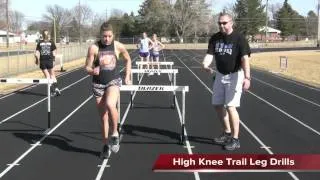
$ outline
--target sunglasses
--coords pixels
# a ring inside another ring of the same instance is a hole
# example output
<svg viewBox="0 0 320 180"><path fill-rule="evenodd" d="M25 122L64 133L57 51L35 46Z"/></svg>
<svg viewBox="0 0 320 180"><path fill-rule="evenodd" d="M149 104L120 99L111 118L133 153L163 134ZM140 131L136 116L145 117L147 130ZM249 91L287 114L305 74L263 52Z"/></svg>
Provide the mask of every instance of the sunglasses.
<svg viewBox="0 0 320 180"><path fill-rule="evenodd" d="M218 22L219 25L225 25L229 22Z"/></svg>

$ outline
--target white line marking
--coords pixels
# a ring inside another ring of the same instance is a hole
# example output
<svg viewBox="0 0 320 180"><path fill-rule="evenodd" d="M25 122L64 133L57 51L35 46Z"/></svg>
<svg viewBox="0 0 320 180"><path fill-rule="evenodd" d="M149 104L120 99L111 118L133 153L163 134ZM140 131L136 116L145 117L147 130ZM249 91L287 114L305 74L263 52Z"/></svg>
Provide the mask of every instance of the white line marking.
<svg viewBox="0 0 320 180"><path fill-rule="evenodd" d="M240 120L241 125L248 131L261 146L263 146L267 147L251 130ZM180 58L175 55L182 64L184 64L185 67L198 79L201 83L201 84L205 86L207 90L209 89L201 79L197 77L198 76L194 74L191 69L186 66L186 64L181 61ZM295 180L299 180L299 179L294 173L290 172L289 171L289 175ZM266 149L266 151L270 154L274 154L270 149ZM210 90L208 91L212 94L213 92Z"/></svg>
<svg viewBox="0 0 320 180"><path fill-rule="evenodd" d="M313 90L318 91L320 92L320 89L318 88L313 87L305 85L299 82L296 82L296 81L281 77L281 76L273 74L274 73L267 73L270 75L276 78L278 78L288 82L290 82L297 85L308 88ZM265 71L258 69L254 69L257 71L259 71L265 73Z"/></svg>
<svg viewBox="0 0 320 180"><path fill-rule="evenodd" d="M109 166L109 167L111 166L107 165L108 161L111 156L111 153L109 157L109 158L103 160L102 164L100 165L98 165L98 167L100 166L100 168L96 177L95 180L99 180L101 179L104 172L104 169ZM121 133L121 128L120 128L124 123L129 112L131 106L131 102L130 101L123 116L120 122L119 132L120 131ZM135 97L137 91L135 91L132 97L133 101ZM138 84L140 84L143 78L144 74L143 74ZM120 133L120 143L123 137L122 133L121 135ZM120 147L119 150L120 152Z"/></svg>
<svg viewBox="0 0 320 180"><path fill-rule="evenodd" d="M262 98L250 91L246 91L257 98L262 101L279 111L284 114L290 118L294 120L311 131L317 134L318 135L320 135L320 132L314 129L310 126L296 118L291 115L278 107L274 105L268 101ZM210 91L211 93L213 92L211 91ZM188 69L191 71L189 68ZM195 75L194 72L193 74ZM199 78L198 79L199 81Z"/></svg>
<svg viewBox="0 0 320 180"><path fill-rule="evenodd" d="M277 110L284 114L290 118L294 120L303 126L310 130L318 135L320 135L320 132L319 132L308 125L304 123L298 119L289 114L283 110L274 105L266 100L258 96L250 91L246 91L249 93L254 96L260 100L264 102L270 106L271 106Z"/></svg>
<svg viewBox="0 0 320 180"><path fill-rule="evenodd" d="M31 108L48 99L46 98L48 97L44 98L41 100L40 100L37 102L21 110L6 118L1 121L0 120L0 125L14 117ZM88 77L90 76L88 75L75 82L67 86L60 90L63 91L69 88L83 80L87 78Z"/></svg>
<svg viewBox="0 0 320 180"><path fill-rule="evenodd" d="M189 154L193 154L192 149L193 148L195 147L193 146L191 146L191 144L189 140L188 139L188 135L186 129L186 128L185 126L184 131L186 145L183 147L187 149L188 153ZM179 104L177 100L177 98L175 95L175 100L176 108L178 112L180 122L182 125L182 115L180 109ZM194 172L194 176L195 180L200 180L200 177L198 172ZM165 57L164 60L165 62ZM164 57L164 54L163 55Z"/></svg>
<svg viewBox="0 0 320 180"><path fill-rule="evenodd" d="M253 77L253 79L254 79L259 82L267 85L279 90L295 97L302 100L314 105L318 107L320 107L320 104L318 104L310 100L304 98L292 93L280 88L275 86L271 84L258 79Z"/></svg>
<svg viewBox="0 0 320 180"><path fill-rule="evenodd" d="M93 97L92 95L90 96L76 108L67 116L54 127L47 133L37 142L33 145L25 152L18 158L0 174L0 178L1 178L14 167L15 164L17 164L33 150L39 145L36 144L41 144L42 140L43 141L54 131L66 121L76 112L86 103Z"/></svg>
<svg viewBox="0 0 320 180"><path fill-rule="evenodd" d="M20 92L22 92L26 90L30 89L39 85L40 84L33 84L35 85L31 85L27 87L23 88L19 90L17 90L13 92L12 92L0 97L0 100L10 96L16 94ZM73 72L78 70L82 68L83 67L77 68L62 74L56 77L59 78L57 77L62 77Z"/></svg>
<svg viewBox="0 0 320 180"><path fill-rule="evenodd" d="M25 88L23 88L19 90L12 92L0 97L0 100L15 94L19 92L23 92L23 91L37 86L40 84L36 84L29 86ZM80 67L75 69L74 69L67 72L61 74L57 76L57 78L62 77L71 73L78 70L82 69L84 67ZM128 54L131 54L136 51L133 51ZM69 60L68 62L70 62Z"/></svg>

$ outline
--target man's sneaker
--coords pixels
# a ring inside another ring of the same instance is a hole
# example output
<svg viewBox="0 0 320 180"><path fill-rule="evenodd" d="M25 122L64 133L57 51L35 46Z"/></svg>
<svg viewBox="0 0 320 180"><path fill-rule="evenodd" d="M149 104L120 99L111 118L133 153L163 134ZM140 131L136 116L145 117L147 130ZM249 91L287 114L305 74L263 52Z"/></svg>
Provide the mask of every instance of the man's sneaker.
<svg viewBox="0 0 320 180"><path fill-rule="evenodd" d="M118 152L120 147L119 142L119 136L111 136L110 141L110 147L112 152L117 153Z"/></svg>
<svg viewBox="0 0 320 180"><path fill-rule="evenodd" d="M149 74L148 72L148 76L150 76L154 75L154 72L150 72Z"/></svg>
<svg viewBox="0 0 320 180"><path fill-rule="evenodd" d="M100 157L101 159L105 159L109 158L110 154L109 146L106 144L103 146L103 148L101 152Z"/></svg>
<svg viewBox="0 0 320 180"><path fill-rule="evenodd" d="M235 150L236 149L240 148L240 143L239 139L231 138L230 142L224 146L225 149L231 151Z"/></svg>
<svg viewBox="0 0 320 180"><path fill-rule="evenodd" d="M55 92L57 96L60 96L61 95L61 91L57 88L55 88Z"/></svg>
<svg viewBox="0 0 320 180"><path fill-rule="evenodd" d="M220 136L213 139L213 142L216 144L222 145L226 145L230 140L231 138L231 134L229 133L223 132Z"/></svg>

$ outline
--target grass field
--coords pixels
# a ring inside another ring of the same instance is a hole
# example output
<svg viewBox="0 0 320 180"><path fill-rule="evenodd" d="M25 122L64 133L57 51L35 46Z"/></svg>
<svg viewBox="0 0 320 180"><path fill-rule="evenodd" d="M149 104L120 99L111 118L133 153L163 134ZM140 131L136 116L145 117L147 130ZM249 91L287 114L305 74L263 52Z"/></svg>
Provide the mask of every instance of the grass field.
<svg viewBox="0 0 320 180"><path fill-rule="evenodd" d="M299 81L313 86L320 87L320 51L311 50L309 51L292 51L274 52L260 53L252 54L251 64L253 67L269 71L285 77ZM287 58L288 65L287 69L280 69L280 56L286 56Z"/></svg>

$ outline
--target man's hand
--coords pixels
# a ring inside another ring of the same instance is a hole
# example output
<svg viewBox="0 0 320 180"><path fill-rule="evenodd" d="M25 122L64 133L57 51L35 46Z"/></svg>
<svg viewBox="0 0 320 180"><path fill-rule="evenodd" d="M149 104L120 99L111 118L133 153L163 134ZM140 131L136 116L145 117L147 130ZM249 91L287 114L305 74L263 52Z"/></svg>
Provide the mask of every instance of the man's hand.
<svg viewBox="0 0 320 180"><path fill-rule="evenodd" d="M208 67L203 67L204 70L209 73L212 74L214 73L214 70L212 68Z"/></svg>
<svg viewBox="0 0 320 180"><path fill-rule="evenodd" d="M38 65L39 63L38 57L35 55L35 64Z"/></svg>
<svg viewBox="0 0 320 180"><path fill-rule="evenodd" d="M246 78L245 78L243 82L243 88L245 91L249 91L248 90L250 87L251 82L250 79Z"/></svg>

